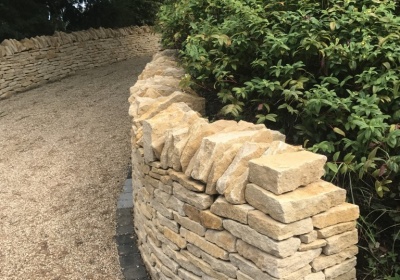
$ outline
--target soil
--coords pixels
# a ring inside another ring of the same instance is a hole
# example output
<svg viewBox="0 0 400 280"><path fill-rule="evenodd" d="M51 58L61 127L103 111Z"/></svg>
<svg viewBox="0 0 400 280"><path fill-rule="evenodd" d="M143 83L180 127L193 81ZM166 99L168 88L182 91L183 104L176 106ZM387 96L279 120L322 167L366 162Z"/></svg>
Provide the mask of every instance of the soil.
<svg viewBox="0 0 400 280"><path fill-rule="evenodd" d="M126 178L130 161L130 119L128 115L128 107L129 87L133 85L150 57L140 57L98 68L83 71L66 78L14 96L8 99L0 101L0 279L69 279L122 279L115 240L116 206L117 199Z"/></svg>

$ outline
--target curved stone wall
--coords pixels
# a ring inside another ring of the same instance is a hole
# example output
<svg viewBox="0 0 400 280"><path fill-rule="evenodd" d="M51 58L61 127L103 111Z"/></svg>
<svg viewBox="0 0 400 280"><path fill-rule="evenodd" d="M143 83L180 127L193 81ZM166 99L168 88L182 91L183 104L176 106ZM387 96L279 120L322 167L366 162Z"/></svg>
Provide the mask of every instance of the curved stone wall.
<svg viewBox="0 0 400 280"><path fill-rule="evenodd" d="M15 93L27 90L49 81L56 80L71 74L78 70L85 69L107 64L145 54L153 54L160 49L159 42L160 38L158 34L153 33L149 27L129 27L114 30L102 28L70 33L57 32L52 36L41 36L20 41L14 40L4 40L0 45L0 99L8 97Z"/></svg>
<svg viewBox="0 0 400 280"><path fill-rule="evenodd" d="M130 114L132 118L132 171L134 210L134 221L140 252L153 279L210 279L269 280L356 279L355 272L358 236L356 226L359 211L358 206L346 203L346 191L320 179L324 172L325 157L284 143L284 135L260 125L245 122L221 121L210 123L200 115L204 110L204 100L191 91L183 92L178 83L184 74L177 64L174 51L167 50L155 55L130 91Z"/></svg>

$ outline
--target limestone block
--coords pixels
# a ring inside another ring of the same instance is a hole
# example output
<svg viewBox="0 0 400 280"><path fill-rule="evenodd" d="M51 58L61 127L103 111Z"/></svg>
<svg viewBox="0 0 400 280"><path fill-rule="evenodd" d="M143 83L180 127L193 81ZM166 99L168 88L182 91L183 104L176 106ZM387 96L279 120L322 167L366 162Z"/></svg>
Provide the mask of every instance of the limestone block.
<svg viewBox="0 0 400 280"><path fill-rule="evenodd" d="M334 278L329 278L331 279L325 278L328 280L354 280L358 279L356 277L356 270L354 267L353 269Z"/></svg>
<svg viewBox="0 0 400 280"><path fill-rule="evenodd" d="M318 238L326 238L343 233L343 232L350 231L356 227L356 221L350 221L352 222L347 222L338 224L324 228L315 230L317 231Z"/></svg>
<svg viewBox="0 0 400 280"><path fill-rule="evenodd" d="M206 274L204 275L210 276L210 279L215 279L228 280L228 276L225 275L214 270L213 267L203 260L193 255L187 251L182 251L181 253L192 263L199 267L203 273L202 275Z"/></svg>
<svg viewBox="0 0 400 280"><path fill-rule="evenodd" d="M247 224L248 220L248 213L253 210L254 210L254 208L246 204L240 205L233 205L226 201L226 199L221 196L211 205L210 211L216 215L238 221L244 224Z"/></svg>
<svg viewBox="0 0 400 280"><path fill-rule="evenodd" d="M188 218L189 217L192 220L197 222L201 222L201 219L200 215L201 211L197 208L191 205L187 204L186 203L183 207L184 212Z"/></svg>
<svg viewBox="0 0 400 280"><path fill-rule="evenodd" d="M141 114L139 118L136 119L135 122L142 122L153 117L158 114L161 113L173 104L181 102L186 104L190 108L196 112L191 113L199 117L200 117L199 111L201 112L204 105L204 99L196 96L184 93L179 91L176 91L171 94L167 96L164 96L157 98L156 102L149 105L146 109L146 111ZM189 123L182 122L180 126L189 126ZM175 126L170 128L176 128Z"/></svg>
<svg viewBox="0 0 400 280"><path fill-rule="evenodd" d="M322 239L318 239L314 241L309 243L302 243L299 248L299 250L300 252L305 251L316 249L324 247L327 243L326 240Z"/></svg>
<svg viewBox="0 0 400 280"><path fill-rule="evenodd" d="M296 152L304 150L301 146L294 146L284 143L286 142L280 141L273 141L269 146L267 150L263 153L263 156L270 156L279 154Z"/></svg>
<svg viewBox="0 0 400 280"><path fill-rule="evenodd" d="M254 159L249 162L249 181L258 185L263 188L276 194L280 194L294 190L301 186L307 185L317 181L321 178L324 173L324 165L326 161L326 156L316 154L306 151L299 151L299 152L279 154L268 156L264 156L257 159Z"/></svg>
<svg viewBox="0 0 400 280"><path fill-rule="evenodd" d="M131 103L129 109L129 115L134 118L140 117L143 114L148 111L151 107L157 100L153 98L149 97L143 97L137 96ZM150 89L146 90L149 91L154 91L156 90Z"/></svg>
<svg viewBox="0 0 400 280"><path fill-rule="evenodd" d="M339 276L352 270L356 265L357 261L356 257L352 257L352 258L345 261L339 264L332 267L326 268L324 271L325 275L327 280L333 279Z"/></svg>
<svg viewBox="0 0 400 280"><path fill-rule="evenodd" d="M143 121L143 139L144 157L146 162L151 162L159 159L164 145L165 137L165 133L167 130L180 125L182 123L190 123L193 119L198 118L197 114L193 111L184 103L174 103L166 109L150 119Z"/></svg>
<svg viewBox="0 0 400 280"><path fill-rule="evenodd" d="M276 220L285 223L292 223L325 211L344 202L346 197L346 191L327 182L323 181L319 181L300 188L299 188L291 192L280 195L276 195L254 184L248 184L245 191L245 197L249 204L261 211L269 215Z"/></svg>
<svg viewBox="0 0 400 280"><path fill-rule="evenodd" d="M209 208L213 203L213 197L206 194L193 192L188 190L179 184L174 184L173 191L174 196L182 201L187 203L197 208L197 209L204 210Z"/></svg>
<svg viewBox="0 0 400 280"><path fill-rule="evenodd" d="M249 276L245 274L239 270L238 272L237 270L237 274L236 279L241 280L254 280L254 278L252 278ZM264 277L263 279L265 279Z"/></svg>
<svg viewBox="0 0 400 280"><path fill-rule="evenodd" d="M315 241L316 239L317 241L317 232L314 230L310 232L309 233L300 235L298 236L300 239L302 243L306 243L307 244Z"/></svg>
<svg viewBox="0 0 400 280"><path fill-rule="evenodd" d="M32 41L32 40L26 38L21 40L21 44L24 46L25 50L31 50L35 48L35 46L33 42Z"/></svg>
<svg viewBox="0 0 400 280"><path fill-rule="evenodd" d="M327 256L323 254L322 254L313 260L311 264L313 268L314 271L320 271L329 267L332 267L343 262L347 259L349 259L358 254L358 247L355 245L353 245L335 254Z"/></svg>
<svg viewBox="0 0 400 280"><path fill-rule="evenodd" d="M162 267L161 265L161 270L162 274L164 274L167 278L168 276L168 279L176 280L180 280L182 279L178 277L178 275L173 273L170 269L163 265Z"/></svg>
<svg viewBox="0 0 400 280"><path fill-rule="evenodd" d="M306 276L303 280L325 280L325 274L322 272L318 272L316 273L312 273Z"/></svg>
<svg viewBox="0 0 400 280"><path fill-rule="evenodd" d="M241 240L237 240L237 249L239 254L255 263L258 268L274 277L279 278L287 276L296 271L306 266L321 253L321 249L310 250L303 252L298 252L291 256L283 259L268 254L260 250L253 246L246 243Z"/></svg>
<svg viewBox="0 0 400 280"><path fill-rule="evenodd" d="M199 223L190 219L186 217L183 217L176 213L174 213L174 220L183 227L195 233L200 236L205 236L206 229Z"/></svg>
<svg viewBox="0 0 400 280"><path fill-rule="evenodd" d="M200 221L202 225L206 228L210 229L221 230L223 229L223 219L218 216L212 213L211 211L207 210L205 211L201 211L200 214Z"/></svg>
<svg viewBox="0 0 400 280"><path fill-rule="evenodd" d="M177 158L178 160L173 161L176 157L173 156L174 152L180 154L182 149L188 138L188 134L189 128L187 127L182 128L178 127L167 131L165 139L165 143L160 158L161 163L163 168L174 167L174 163L177 170L181 170L180 164L180 160L179 162L180 157Z"/></svg>
<svg viewBox="0 0 400 280"><path fill-rule="evenodd" d="M247 276L249 278L242 278L245 279L249 279L256 280L254 279L271 280L276 280L276 278L264 272L255 265L255 264L239 255L240 254L231 254L229 255L231 263L240 269L238 272L241 272ZM240 278L238 277L238 279L242 279Z"/></svg>
<svg viewBox="0 0 400 280"><path fill-rule="evenodd" d="M180 268L178 271L178 273L179 279L192 280L202 280L201 277L199 277L188 271L184 269Z"/></svg>
<svg viewBox="0 0 400 280"><path fill-rule="evenodd" d="M159 213L157 213L156 216L156 218L160 225L163 226L162 231L163 233L164 227L166 227L176 233L179 233L179 229L180 227L176 221L172 220L169 219L165 217Z"/></svg>
<svg viewBox="0 0 400 280"><path fill-rule="evenodd" d="M201 256L202 250L196 246L192 244L188 244L187 249L190 253L197 257L201 258Z"/></svg>
<svg viewBox="0 0 400 280"><path fill-rule="evenodd" d="M184 212L183 208L185 204L185 203L180 200L174 196L171 196L165 204L166 207L178 213L179 215L184 216L185 216L185 212Z"/></svg>
<svg viewBox="0 0 400 280"><path fill-rule="evenodd" d="M269 147L270 143L263 143L245 142L240 148L232 162L223 174L217 181L217 190L220 194L224 194L228 202L235 204L241 204L245 203L244 194L244 189L247 184L248 170L248 161L252 159L257 158Z"/></svg>
<svg viewBox="0 0 400 280"><path fill-rule="evenodd" d="M180 161L183 171L186 171L187 167L188 167L189 163L196 153L200 146L203 138L214 134L219 132L227 127L236 127L236 122L230 121L221 120L210 124L204 119L200 119L202 120L193 124L189 129L189 134L188 138L187 143L184 148L181 155Z"/></svg>
<svg viewBox="0 0 400 280"><path fill-rule="evenodd" d="M18 52L18 48L17 47L13 41L13 40L6 39L2 41L0 45L5 46L3 47L7 47L11 50L13 54L17 52Z"/></svg>
<svg viewBox="0 0 400 280"><path fill-rule="evenodd" d="M172 249L165 245L163 245L162 248L163 252L169 257L182 266L179 270L183 268L187 271L189 271L195 274L196 275L200 276L202 275L202 271L188 260L186 256L177 251L172 250ZM184 279L193 279L191 278L181 278ZM179 271L178 271L178 275L179 275Z"/></svg>
<svg viewBox="0 0 400 280"><path fill-rule="evenodd" d="M356 220L359 216L359 206L348 203L344 203L332 208L325 212L319 214L312 217L314 227L319 229L342 223Z"/></svg>
<svg viewBox="0 0 400 280"><path fill-rule="evenodd" d="M162 264L168 267L172 272L177 273L180 266L174 261L164 254L164 253L161 248L156 247L150 240L148 244L151 250Z"/></svg>
<svg viewBox="0 0 400 280"><path fill-rule="evenodd" d="M203 192L205 189L205 185L198 181L194 180L183 173L174 171L174 170L169 169L171 170L168 171L173 181L177 182L182 186L189 190L197 192Z"/></svg>
<svg viewBox="0 0 400 280"><path fill-rule="evenodd" d="M269 216L258 210L248 212L248 223L250 227L254 229L260 233L265 235L276 240L283 240L292 237L296 235L300 235L312 232L313 228L312 222L311 218L307 218L291 223L287 224L279 222L273 219Z"/></svg>
<svg viewBox="0 0 400 280"><path fill-rule="evenodd" d="M283 258L293 255L298 249L300 245L300 239L292 237L281 241L276 241L272 239L267 236L261 234L256 231L248 226L231 220L226 219L223 223L224 228L228 231L233 235L239 238L249 244L254 246L259 249L270 254L278 257Z"/></svg>
<svg viewBox="0 0 400 280"><path fill-rule="evenodd" d="M144 96L151 97L146 94L146 90L150 88L156 91L159 95L163 96L167 96L176 91L180 91L179 84L179 79L171 77L163 77L157 76L144 80L138 80L135 85L130 88L130 98L128 99L130 102L139 96Z"/></svg>
<svg viewBox="0 0 400 280"><path fill-rule="evenodd" d="M237 143L239 144L234 144L225 150L220 158L215 158L214 162L213 162L208 176L206 181L207 183L205 192L208 194L217 194L216 185L217 181L226 170L229 166L236 155L238 151L242 145L241 143Z"/></svg>
<svg viewBox="0 0 400 280"><path fill-rule="evenodd" d="M231 149L234 144L242 144L247 141L256 141L260 142L262 138L267 143L272 141L272 135L270 131L265 129L265 130L235 131L236 132L219 133L203 138L198 151L191 161L189 165L192 168L188 168L185 172L186 175L191 176L195 179L208 183L208 179L214 163L223 157L225 151ZM214 180L220 177L226 169L223 166L218 174L213 175ZM238 147L232 151L236 154Z"/></svg>
<svg viewBox="0 0 400 280"><path fill-rule="evenodd" d="M227 261L220 260L213 257L204 252L201 252L201 257L205 262L211 266L213 270L220 272L229 277L235 278L238 268L234 266L234 265Z"/></svg>
<svg viewBox="0 0 400 280"><path fill-rule="evenodd" d="M229 253L223 249L208 241L205 238L183 228L181 228L181 235L185 238L187 242L191 243L196 246L200 248L207 253L212 256L223 260L228 260L229 258Z"/></svg>
<svg viewBox="0 0 400 280"><path fill-rule="evenodd" d="M187 245L187 243L185 239L180 236L180 235L173 231L168 228L164 228L163 233L165 237L175 244L180 248L182 249L186 247Z"/></svg>
<svg viewBox="0 0 400 280"><path fill-rule="evenodd" d="M230 233L224 230L225 231L213 230L207 230L206 232L205 239L217 245L225 250L229 252L236 252L236 242L237 238Z"/></svg>
<svg viewBox="0 0 400 280"><path fill-rule="evenodd" d="M326 239L327 243L328 244L324 247L323 252L326 255L330 255L335 254L351 246L352 245L357 244L358 240L358 233L357 229L354 229L354 230L330 237Z"/></svg>

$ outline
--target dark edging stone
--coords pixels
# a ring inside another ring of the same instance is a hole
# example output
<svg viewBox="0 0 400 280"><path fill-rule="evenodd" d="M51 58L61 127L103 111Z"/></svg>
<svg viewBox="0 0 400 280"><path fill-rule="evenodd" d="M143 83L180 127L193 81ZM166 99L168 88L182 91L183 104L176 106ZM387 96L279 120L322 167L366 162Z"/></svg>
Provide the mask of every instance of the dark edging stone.
<svg viewBox="0 0 400 280"><path fill-rule="evenodd" d="M137 246L137 237L134 230L133 219L132 186L131 173L128 173L128 177L125 183L117 203L117 223L115 240L116 240L120 264L125 280L150 280L145 266Z"/></svg>

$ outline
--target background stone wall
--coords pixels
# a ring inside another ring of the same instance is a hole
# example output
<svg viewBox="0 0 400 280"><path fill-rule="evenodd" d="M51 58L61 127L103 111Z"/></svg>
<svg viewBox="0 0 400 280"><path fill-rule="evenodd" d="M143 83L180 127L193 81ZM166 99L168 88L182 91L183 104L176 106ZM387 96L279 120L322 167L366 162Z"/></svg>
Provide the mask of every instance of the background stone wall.
<svg viewBox="0 0 400 280"><path fill-rule="evenodd" d="M156 53L160 48L159 35L153 33L149 27L129 27L114 30L102 28L70 33L56 32L55 36L42 36L19 41L15 40L4 40L0 45L0 99L8 97L15 93L27 90L49 81L56 80L71 74L78 70L91 68L142 55Z"/></svg>
<svg viewBox="0 0 400 280"><path fill-rule="evenodd" d="M358 206L346 203L346 191L320 179L324 172L325 157L284 143L285 136L264 126L245 122L221 121L210 123L200 115L204 110L204 100L191 91L183 92L178 83L184 72L177 65L174 51L167 50L155 55L130 91L130 114L132 118L132 172L135 228L142 257L153 279L216 279L263 280L276 279L295 280L330 279L356 279L355 270L358 238L356 223L359 213Z"/></svg>

